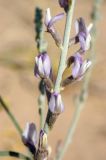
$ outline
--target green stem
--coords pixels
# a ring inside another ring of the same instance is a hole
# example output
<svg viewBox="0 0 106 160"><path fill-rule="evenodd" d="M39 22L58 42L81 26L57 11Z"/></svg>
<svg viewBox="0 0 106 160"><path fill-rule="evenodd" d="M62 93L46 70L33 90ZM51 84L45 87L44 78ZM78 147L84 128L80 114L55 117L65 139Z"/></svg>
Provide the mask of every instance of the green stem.
<svg viewBox="0 0 106 160"><path fill-rule="evenodd" d="M72 4L70 5L72 5L68 11L68 12L66 16L67 16L66 19L65 29L63 42L63 46L61 55L59 65L57 77L54 90L55 92L59 92L60 90L60 86L62 78L62 75L66 66L66 61L68 49L69 44L70 34L72 23L73 13L75 4L75 0L72 0Z"/></svg>
<svg viewBox="0 0 106 160"><path fill-rule="evenodd" d="M61 47L62 51L60 59L59 66L58 70L57 77L54 89L55 92L59 92L60 91L60 87L62 78L62 75L66 66L66 61L68 49L69 44L70 34L72 22L74 8L75 4L75 0L73 0L71 6L70 6L66 16L66 21L64 35L63 43L63 47ZM45 132L47 133L49 132L49 128L47 123L45 123L44 128Z"/></svg>
<svg viewBox="0 0 106 160"><path fill-rule="evenodd" d="M57 154L56 159L57 160L62 160L62 159L64 155L67 150L68 146L72 143L73 136L79 120L82 109L86 100L87 95L88 91L89 84L92 70L92 67L86 75L84 79L84 80L81 91L79 95L76 100L76 109L74 113L73 118L70 125L69 130L68 130L66 138L65 138L63 147L59 153ZM96 36L97 36L96 26L98 19L97 15L99 14L97 14L99 11L99 7L100 9L101 3L103 1L99 0L94 0L94 4L93 11L92 16L93 14L92 18L93 24L94 24L92 34L92 45L90 57L92 62L94 62L95 49Z"/></svg>
<svg viewBox="0 0 106 160"><path fill-rule="evenodd" d="M40 129L42 129L44 125L44 117L45 113L44 115L45 111L45 94L41 94L38 99L39 110L40 120Z"/></svg>
<svg viewBox="0 0 106 160"><path fill-rule="evenodd" d="M21 136L22 134L22 130L20 126L14 116L9 109L9 108L5 102L4 101L2 97L0 95L0 103L3 108L6 112L9 117L13 123L15 127L19 133Z"/></svg>
<svg viewBox="0 0 106 160"><path fill-rule="evenodd" d="M76 102L76 109L74 113L73 118L69 127L69 130L68 130L66 138L65 138L63 147L59 153L57 154L56 159L57 160L62 160L63 157L68 148L68 147L71 143L73 138L74 133L78 123L81 111L83 107L86 97L86 90L83 90L84 88L81 90L81 92Z"/></svg>
<svg viewBox="0 0 106 160"><path fill-rule="evenodd" d="M0 157L4 157L9 156L21 159L26 160L31 160L31 158L26 156L25 154L24 156L24 154L12 151L0 151Z"/></svg>

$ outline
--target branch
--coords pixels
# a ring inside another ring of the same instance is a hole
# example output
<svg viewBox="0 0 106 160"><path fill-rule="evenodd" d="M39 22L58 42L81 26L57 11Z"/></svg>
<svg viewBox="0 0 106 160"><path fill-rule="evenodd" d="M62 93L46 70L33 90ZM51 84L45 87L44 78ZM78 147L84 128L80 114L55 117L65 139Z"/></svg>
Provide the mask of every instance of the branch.
<svg viewBox="0 0 106 160"><path fill-rule="evenodd" d="M76 109L74 113L73 118L66 136L63 147L57 155L56 158L56 160L62 160L63 157L68 148L68 147L72 142L73 136L79 120L81 112L85 103L87 96L89 84L92 70L92 67L87 73L84 79L84 81L79 95L76 99ZM92 34L93 38L92 43L91 53L90 57L92 62L94 62L95 49L96 39L97 32L96 29L96 25L99 17L97 17L97 13L99 12L99 7L100 9L101 3L103 1L99 0L94 0L93 12L92 13L93 16L91 17L94 25L93 28Z"/></svg>
<svg viewBox="0 0 106 160"><path fill-rule="evenodd" d="M70 9L68 11L66 19L65 29L64 33L63 46L61 55L59 65L57 77L54 90L55 92L59 92L60 90L60 86L62 78L63 73L66 66L66 61L68 49L70 36L71 28L72 24L73 12L74 12L75 0L72 0L72 3Z"/></svg>
<svg viewBox="0 0 106 160"><path fill-rule="evenodd" d="M70 8L67 13L66 17L66 21L64 35L63 43L63 47L60 46L62 50L60 59L58 71L55 85L54 90L54 92L60 92L60 87L63 73L66 66L66 61L68 49L70 35L72 23L73 13L74 12L75 0L73 0ZM47 134L49 132L49 128L47 123L45 123L44 129Z"/></svg>
<svg viewBox="0 0 106 160"><path fill-rule="evenodd" d="M3 106L3 108L13 123L15 127L19 133L21 136L22 134L22 130L20 126L14 116L9 109L9 108L1 96L0 97L0 103L2 108Z"/></svg>

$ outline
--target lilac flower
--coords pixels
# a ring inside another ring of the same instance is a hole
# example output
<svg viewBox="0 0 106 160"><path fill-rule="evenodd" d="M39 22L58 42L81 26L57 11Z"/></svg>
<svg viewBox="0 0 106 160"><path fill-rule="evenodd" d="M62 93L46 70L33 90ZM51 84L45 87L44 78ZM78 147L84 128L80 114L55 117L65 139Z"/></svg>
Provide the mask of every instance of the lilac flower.
<svg viewBox="0 0 106 160"><path fill-rule="evenodd" d="M55 31L54 29L54 25L53 27L54 23L63 18L64 14L65 13L61 13L53 17L51 17L50 9L49 7L46 11L45 22L46 28L47 26L47 31L51 30L54 31Z"/></svg>
<svg viewBox="0 0 106 160"><path fill-rule="evenodd" d="M58 93L55 92L51 94L51 97L49 103L49 108L52 113L60 113L64 111L64 107L61 97L62 96Z"/></svg>
<svg viewBox="0 0 106 160"><path fill-rule="evenodd" d="M48 104L49 107L46 119L46 123L48 126L50 130L54 125L55 122L57 118L60 114L60 113L64 111L64 107L61 97L62 96L58 93L55 92L51 93L51 96L49 100L49 106Z"/></svg>
<svg viewBox="0 0 106 160"><path fill-rule="evenodd" d="M35 57L35 62L36 62L34 70L34 73L36 77L47 78L50 76L51 72L51 64L50 59L47 53L45 52L43 53L42 53Z"/></svg>
<svg viewBox="0 0 106 160"><path fill-rule="evenodd" d="M92 23L87 27L85 24L84 20L82 19L84 18L79 18L75 23L76 34L77 34L76 38L76 42L80 42L81 49L84 51L82 52L84 52L90 48L91 37L90 32L93 25Z"/></svg>
<svg viewBox="0 0 106 160"><path fill-rule="evenodd" d="M27 123L24 131L22 135L22 139L23 143L27 146L32 153L35 153L36 149L35 146L37 142L37 136L36 127L34 123Z"/></svg>
<svg viewBox="0 0 106 160"><path fill-rule="evenodd" d="M67 12L69 5L69 0L59 0L59 3L62 8L65 8L63 9Z"/></svg>
<svg viewBox="0 0 106 160"><path fill-rule="evenodd" d="M81 80L88 69L91 65L91 61L89 60L87 60L83 61L82 56L78 53L77 52L74 56L74 62L72 68L72 75L74 79Z"/></svg>

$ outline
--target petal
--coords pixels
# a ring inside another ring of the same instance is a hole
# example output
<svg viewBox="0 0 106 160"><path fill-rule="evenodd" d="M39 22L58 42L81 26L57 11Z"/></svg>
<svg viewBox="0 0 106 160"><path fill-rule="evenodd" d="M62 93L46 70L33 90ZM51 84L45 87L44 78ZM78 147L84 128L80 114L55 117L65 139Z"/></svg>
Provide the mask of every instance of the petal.
<svg viewBox="0 0 106 160"><path fill-rule="evenodd" d="M35 146L37 143L37 135L36 131L35 131L32 136L32 140Z"/></svg>
<svg viewBox="0 0 106 160"><path fill-rule="evenodd" d="M36 55L35 59L36 65L38 62L38 57Z"/></svg>
<svg viewBox="0 0 106 160"><path fill-rule="evenodd" d="M49 103L49 108L52 113L56 112L55 111L55 97L52 93Z"/></svg>
<svg viewBox="0 0 106 160"><path fill-rule="evenodd" d="M83 50L84 52L86 49L86 41L84 37L85 36L79 35L79 39L81 47Z"/></svg>
<svg viewBox="0 0 106 160"><path fill-rule="evenodd" d="M22 135L23 137L27 138L28 137L29 129L29 123L27 122L25 129Z"/></svg>
<svg viewBox="0 0 106 160"><path fill-rule="evenodd" d="M48 24L48 28L52 27L54 23L58 22L57 21L62 19L64 15L64 13L61 13L55 16L50 20Z"/></svg>
<svg viewBox="0 0 106 160"><path fill-rule="evenodd" d="M85 50L88 50L90 47L91 37L90 33L87 37L86 41Z"/></svg>
<svg viewBox="0 0 106 160"><path fill-rule="evenodd" d="M32 153L35 153L36 148L35 147L35 146L37 142L37 136L36 127L34 123L27 123L24 131L22 135L22 140L25 146L26 145Z"/></svg>
<svg viewBox="0 0 106 160"><path fill-rule="evenodd" d="M79 18L79 32L83 32L87 37L87 27L86 27L84 19L82 18L83 17Z"/></svg>
<svg viewBox="0 0 106 160"><path fill-rule="evenodd" d="M78 74L79 74L80 66L80 61L75 57L76 60L75 61L73 66L72 67L72 74L73 78L77 78Z"/></svg>
<svg viewBox="0 0 106 160"><path fill-rule="evenodd" d="M82 65L80 69L80 75L86 74L85 73L91 65L93 63L89 60L85 60Z"/></svg>
<svg viewBox="0 0 106 160"><path fill-rule="evenodd" d="M50 74L51 68L51 64L49 56L46 54L45 57L45 59L43 63L44 70L44 74L47 76L51 75Z"/></svg>
<svg viewBox="0 0 106 160"><path fill-rule="evenodd" d="M92 24L91 22L87 28L88 32L90 32L93 26L93 22Z"/></svg>
<svg viewBox="0 0 106 160"><path fill-rule="evenodd" d="M59 112L63 112L64 111L64 107L60 93L57 98L57 106L56 104L57 108L58 113Z"/></svg>
<svg viewBox="0 0 106 160"><path fill-rule="evenodd" d="M40 55L38 62L38 69L39 73L44 75L44 70L42 60L41 56Z"/></svg>
<svg viewBox="0 0 106 160"><path fill-rule="evenodd" d="M34 123L30 123L29 126L29 136L28 134L29 140L30 138L35 146L37 142L37 136L36 127Z"/></svg>
<svg viewBox="0 0 106 160"><path fill-rule="evenodd" d="M49 23L51 19L51 17L50 8L47 8L45 17L45 21L44 22L47 27Z"/></svg>
<svg viewBox="0 0 106 160"><path fill-rule="evenodd" d="M35 64L34 69L34 75L37 77L39 77L39 73L37 64Z"/></svg>
<svg viewBox="0 0 106 160"><path fill-rule="evenodd" d="M75 21L75 26L76 34L80 33L79 32L79 27L78 20Z"/></svg>

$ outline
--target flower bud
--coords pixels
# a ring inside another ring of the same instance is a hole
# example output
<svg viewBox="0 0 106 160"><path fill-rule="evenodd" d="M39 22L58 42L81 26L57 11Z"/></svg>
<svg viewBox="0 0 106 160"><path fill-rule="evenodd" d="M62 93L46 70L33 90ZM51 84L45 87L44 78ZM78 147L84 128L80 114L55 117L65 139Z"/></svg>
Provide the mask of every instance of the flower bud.
<svg viewBox="0 0 106 160"><path fill-rule="evenodd" d="M72 0L59 0L59 3L62 8L65 8L63 9L67 12L69 8L70 4L71 6Z"/></svg>
<svg viewBox="0 0 106 160"><path fill-rule="evenodd" d="M70 67L72 64L72 71L71 75L70 75L65 79L62 81L61 86L63 90L64 88L64 87L76 81L76 80L78 81L83 80L81 79L85 76L84 75L87 71L91 65L93 63L89 60L84 60L84 58L82 52L80 52L82 53L78 52L76 53L72 56L68 58L67 67L66 69Z"/></svg>
<svg viewBox="0 0 106 160"><path fill-rule="evenodd" d="M26 145L33 154L37 151L36 150L35 146L37 142L37 136L36 127L34 123L28 123L27 122L26 127L22 135L22 140L24 144L25 145Z"/></svg>
<svg viewBox="0 0 106 160"><path fill-rule="evenodd" d="M82 50L83 52L87 51L90 47L91 37L90 32L92 28L93 25L91 24L87 27L84 20L82 19L84 18L80 18L76 21L75 25L76 33L77 34L76 37L76 43L79 42Z"/></svg>
<svg viewBox="0 0 106 160"><path fill-rule="evenodd" d="M47 134L43 131L45 130L41 130L40 132L39 139L40 137L39 142L39 147L42 148L47 148L48 141L47 140Z"/></svg>
<svg viewBox="0 0 106 160"><path fill-rule="evenodd" d="M50 76L51 72L51 64L50 59L47 53L45 52L43 53L42 53L35 57L35 62L36 62L34 70L34 73L36 77L47 78Z"/></svg>
<svg viewBox="0 0 106 160"><path fill-rule="evenodd" d="M58 113L56 112L60 113L64 111L64 107L61 97L62 96L58 93L55 92L51 94L51 97L49 103L49 108L52 113Z"/></svg>
<svg viewBox="0 0 106 160"><path fill-rule="evenodd" d="M48 147L47 134L43 131L45 130L41 130L39 135L39 139L38 150L35 156L36 158L36 160L46 160L48 156Z"/></svg>
<svg viewBox="0 0 106 160"><path fill-rule="evenodd" d="M74 62L72 68L72 74L73 78L77 80L81 80L88 69L91 65L91 61L89 60L87 60L83 61L82 56L78 53L77 53L74 55L75 59L74 57Z"/></svg>
<svg viewBox="0 0 106 160"><path fill-rule="evenodd" d="M52 93L50 99L49 104L49 108L47 116L46 121L47 124L50 129L52 128L56 120L60 113L64 111L64 107L61 97L62 96L58 93L54 93L56 92Z"/></svg>

